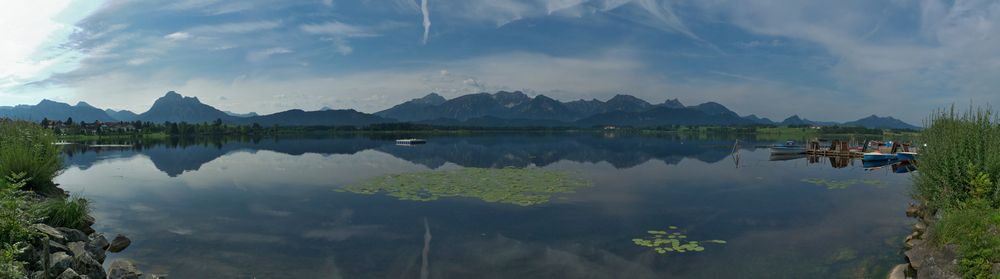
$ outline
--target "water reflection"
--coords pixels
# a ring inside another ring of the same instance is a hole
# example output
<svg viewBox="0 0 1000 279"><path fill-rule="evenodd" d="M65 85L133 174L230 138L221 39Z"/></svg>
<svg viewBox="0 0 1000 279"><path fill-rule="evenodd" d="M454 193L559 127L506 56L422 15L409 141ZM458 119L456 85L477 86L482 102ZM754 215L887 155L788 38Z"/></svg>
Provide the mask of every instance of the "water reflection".
<svg viewBox="0 0 1000 279"><path fill-rule="evenodd" d="M449 163L465 167L544 166L563 160L594 163L607 162L617 168L633 167L651 160L658 160L670 164L676 164L686 158L712 163L725 159L731 152L732 140L709 140L691 141L675 137L622 137L610 138L592 134L575 135L507 135L467 137L439 137L419 146L397 146L391 138L353 135L343 135L335 137L299 138L216 138L189 140L174 139L163 141L143 141L135 143L132 148L110 150L103 148L92 148L84 144L70 146L64 149L69 166L88 169L94 162L112 157L125 157L143 155L149 158L156 167L170 176L175 177L184 172L198 170L205 164L225 155L240 151L253 152L265 150L292 155L300 155L308 153L327 155L352 154L367 150L376 150L413 163L437 169Z"/></svg>
<svg viewBox="0 0 1000 279"><path fill-rule="evenodd" d="M822 161L810 166L808 160L770 161L768 150L743 149L739 169L727 160L732 140L697 140L662 137L563 135L440 136L421 146L397 146L389 139L362 137L267 139L184 145L144 144L130 150L70 151L68 170L56 180L67 190L93 199L98 231L131 235L133 247L112 256L133 258L147 273L168 273L175 278L422 278L531 278L876 278L899 260L897 253L910 221L904 215L908 175L885 175L856 167L834 168ZM384 195L360 195L335 191L383 175L481 167L526 167L573 172L593 184L532 207L486 202L476 198L448 197L429 202L403 201ZM728 242L697 253L664 253L633 244L632 239L651 228L679 227L696 238ZM834 191L802 181L810 178L828 181L879 180L880 187L849 187Z"/></svg>

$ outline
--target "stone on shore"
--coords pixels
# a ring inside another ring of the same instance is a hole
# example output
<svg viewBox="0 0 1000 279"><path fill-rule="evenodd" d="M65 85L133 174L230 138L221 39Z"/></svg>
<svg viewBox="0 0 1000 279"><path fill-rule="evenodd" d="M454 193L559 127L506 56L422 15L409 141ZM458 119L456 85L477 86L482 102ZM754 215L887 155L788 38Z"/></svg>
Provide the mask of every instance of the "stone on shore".
<svg viewBox="0 0 1000 279"><path fill-rule="evenodd" d="M47 225L43 224L34 224L33 227L51 239L57 242L64 243L65 241L65 236L58 230Z"/></svg>
<svg viewBox="0 0 1000 279"><path fill-rule="evenodd" d="M107 240L102 234L96 233L90 235L87 243L85 247L86 251L92 254L95 260L101 263L104 263L106 256L106 251L110 244Z"/></svg>
<svg viewBox="0 0 1000 279"><path fill-rule="evenodd" d="M143 273L137 269L133 263L127 260L117 259L111 265L108 272L108 279L138 279L142 277Z"/></svg>
<svg viewBox="0 0 1000 279"><path fill-rule="evenodd" d="M958 257L957 246L950 244L942 248L937 247L928 241L923 239L918 239L913 241L913 247L909 250L904 252L912 267L917 270L917 278L925 278L958 279L962 278L954 269L957 265Z"/></svg>
<svg viewBox="0 0 1000 279"><path fill-rule="evenodd" d="M60 227L56 229L65 237L67 243L68 242L87 241L88 239L86 234L81 231L69 228Z"/></svg>
<svg viewBox="0 0 1000 279"><path fill-rule="evenodd" d="M131 244L131 240L123 235L119 234L111 241L107 251L114 253L120 252L127 248Z"/></svg>
<svg viewBox="0 0 1000 279"><path fill-rule="evenodd" d="M60 274L57 278L58 279L81 279L81 276L72 269L70 268L71 269L67 269L61 273Z"/></svg>
<svg viewBox="0 0 1000 279"><path fill-rule="evenodd" d="M58 273L64 270L71 268L73 264L73 258L64 252L57 252L50 255L49 270L55 273Z"/></svg>
<svg viewBox="0 0 1000 279"><path fill-rule="evenodd" d="M909 265L907 264L900 264L898 265L897 265L892 269L887 277L887 279L907 279L906 275L906 271L909 267Z"/></svg>
<svg viewBox="0 0 1000 279"><path fill-rule="evenodd" d="M76 270L82 275L91 278L106 278L107 274L103 268L102 264L93 258L90 254L85 252L81 254L74 256L73 261L73 265Z"/></svg>

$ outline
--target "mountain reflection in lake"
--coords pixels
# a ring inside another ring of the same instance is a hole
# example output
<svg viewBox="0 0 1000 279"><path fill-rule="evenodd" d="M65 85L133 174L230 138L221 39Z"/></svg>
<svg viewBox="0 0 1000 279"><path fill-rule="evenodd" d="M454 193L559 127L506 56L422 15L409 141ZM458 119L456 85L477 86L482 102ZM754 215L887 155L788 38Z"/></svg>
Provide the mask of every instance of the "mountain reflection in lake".
<svg viewBox="0 0 1000 279"><path fill-rule="evenodd" d="M132 258L147 273L168 273L174 278L421 278L426 233L434 236L427 249L426 276L433 278L876 278L903 259L898 254L910 220L904 216L910 175L865 171L862 166L841 162L811 163L806 159L770 161L768 149L742 149L738 169L731 158L732 139L682 139L674 137L617 136L613 138L589 134L520 135L494 134L486 135L433 137L423 146L396 146L390 137L289 138L187 143L147 143L132 149L92 151L84 148L67 150L66 171L56 180L63 188L93 200L98 232L128 234L133 240L132 248L110 256ZM504 167L533 168L576 173L590 186L553 194L549 202L525 206L457 195L430 200L402 200L382 194L364 195L337 189L389 174ZM635 237L676 225L694 239L726 241L698 252L661 254L632 242Z"/></svg>

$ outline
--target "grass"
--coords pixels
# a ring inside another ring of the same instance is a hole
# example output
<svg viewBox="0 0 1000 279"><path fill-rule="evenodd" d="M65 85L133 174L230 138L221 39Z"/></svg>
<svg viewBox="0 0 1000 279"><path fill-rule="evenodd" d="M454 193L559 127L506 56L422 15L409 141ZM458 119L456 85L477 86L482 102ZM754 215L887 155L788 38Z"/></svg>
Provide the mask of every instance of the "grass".
<svg viewBox="0 0 1000 279"><path fill-rule="evenodd" d="M44 221L48 224L58 227L83 228L90 206L84 199L77 197L67 199L63 197L52 198L40 203L31 191L54 186L52 179L62 170L59 146L52 145L56 138L50 131L30 122L0 120L0 278L26 278L25 263L17 261L18 256L25 252L30 243L38 237L38 232L33 228L34 224Z"/></svg>
<svg viewBox="0 0 1000 279"><path fill-rule="evenodd" d="M61 198L56 198L48 199L36 205L36 214L41 217L45 224L55 227L63 227L80 229L87 225L84 220L90 212L89 202L85 199L78 197L72 197L67 199Z"/></svg>
<svg viewBox="0 0 1000 279"><path fill-rule="evenodd" d="M941 212L941 218L933 224L935 232L932 239L938 244L958 244L960 256L959 269L964 278L1000 278L1000 274L991 274L992 263L1000 262L1000 188L997 180L1000 176L1000 122L991 108L978 108L960 114L954 110L936 112L930 117L928 128L922 132L920 138L928 146L920 150L920 170L914 178L914 197Z"/></svg>
<svg viewBox="0 0 1000 279"><path fill-rule="evenodd" d="M51 186L53 178L59 174L62 167L59 152L59 147L52 144L56 139L51 131L31 122L17 121L0 121L0 175L20 173L26 174L25 186L29 189L40 189Z"/></svg>

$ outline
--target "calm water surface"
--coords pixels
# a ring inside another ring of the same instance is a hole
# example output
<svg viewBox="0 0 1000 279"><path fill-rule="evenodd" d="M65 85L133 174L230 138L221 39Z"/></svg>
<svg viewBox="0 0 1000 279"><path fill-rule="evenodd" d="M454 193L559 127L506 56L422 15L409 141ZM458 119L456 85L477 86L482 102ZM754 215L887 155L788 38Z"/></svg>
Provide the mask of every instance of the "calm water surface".
<svg viewBox="0 0 1000 279"><path fill-rule="evenodd" d="M81 150L66 158L67 170L56 180L63 188L93 200L97 230L109 234L122 233L132 237L132 247L111 257L132 258L146 273L167 273L172 278L422 278L422 270L427 278L880 278L894 264L901 263L901 241L911 223L904 215L910 176L885 169L865 171L859 161L837 169L828 160L769 161L767 149L742 148L738 167L730 154L733 140L690 139L589 134L555 135L493 135L431 137L425 146L396 146L392 140L363 137L264 139L254 142L219 142L199 145L155 144L128 150ZM339 187L360 183L382 174L465 168L523 167L570 171L593 183L572 193L553 195L548 203L527 207L472 198L446 198L429 202L405 201L379 194L365 195L336 191ZM631 239L648 237L647 230L663 230L676 225L691 239L728 241L726 245L706 245L703 252L657 254L652 249L635 245ZM803 180L835 182L835 189ZM425 233L432 237L425 247Z"/></svg>

